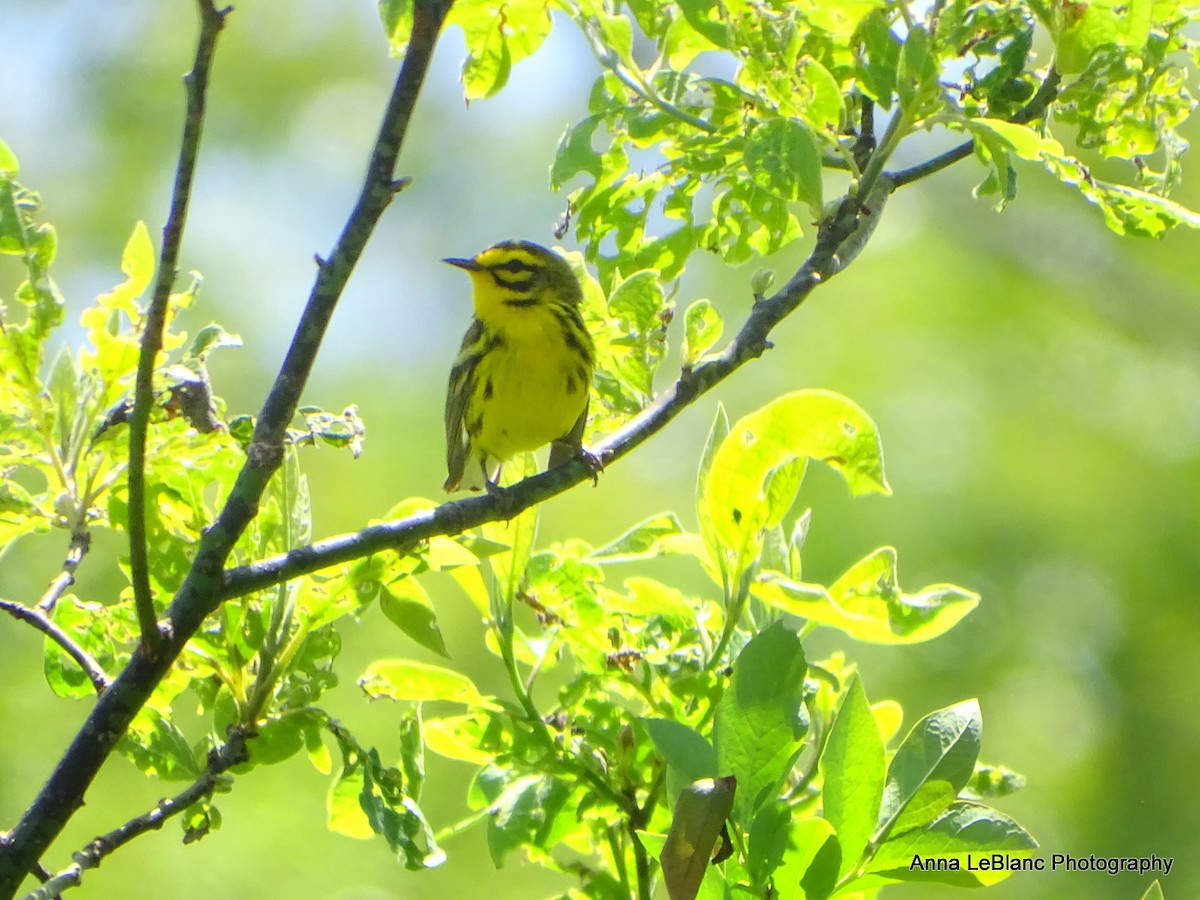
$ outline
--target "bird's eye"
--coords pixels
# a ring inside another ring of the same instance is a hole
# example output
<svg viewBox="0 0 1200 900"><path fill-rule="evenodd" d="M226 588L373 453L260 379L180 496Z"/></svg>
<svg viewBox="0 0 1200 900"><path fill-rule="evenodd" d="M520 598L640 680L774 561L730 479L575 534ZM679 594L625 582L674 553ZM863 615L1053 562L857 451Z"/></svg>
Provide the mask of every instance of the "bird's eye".
<svg viewBox="0 0 1200 900"><path fill-rule="evenodd" d="M496 270L501 270L515 274L527 274L534 271L534 267L528 263L517 258L513 257L501 264L491 267Z"/></svg>

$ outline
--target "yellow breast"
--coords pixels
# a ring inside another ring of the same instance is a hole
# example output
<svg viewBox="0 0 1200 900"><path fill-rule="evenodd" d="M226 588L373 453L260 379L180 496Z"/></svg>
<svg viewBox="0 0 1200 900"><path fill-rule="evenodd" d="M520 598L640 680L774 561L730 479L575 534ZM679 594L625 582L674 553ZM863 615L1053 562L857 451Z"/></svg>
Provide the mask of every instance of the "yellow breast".
<svg viewBox="0 0 1200 900"><path fill-rule="evenodd" d="M477 450L501 461L520 452L534 450L568 434L585 409L590 379L586 365L567 343L561 322L551 308L538 305L513 309L499 321L489 323L495 334L496 347L481 362L475 386L477 407L482 411L481 429L473 442Z"/></svg>

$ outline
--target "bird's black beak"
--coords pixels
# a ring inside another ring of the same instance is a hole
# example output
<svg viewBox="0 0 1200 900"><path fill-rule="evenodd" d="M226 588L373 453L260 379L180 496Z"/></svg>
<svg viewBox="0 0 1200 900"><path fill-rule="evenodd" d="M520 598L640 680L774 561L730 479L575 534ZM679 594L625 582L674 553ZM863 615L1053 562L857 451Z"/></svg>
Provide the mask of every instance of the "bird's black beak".
<svg viewBox="0 0 1200 900"><path fill-rule="evenodd" d="M443 262L463 269L469 271L481 271L484 267L472 258L444 258Z"/></svg>

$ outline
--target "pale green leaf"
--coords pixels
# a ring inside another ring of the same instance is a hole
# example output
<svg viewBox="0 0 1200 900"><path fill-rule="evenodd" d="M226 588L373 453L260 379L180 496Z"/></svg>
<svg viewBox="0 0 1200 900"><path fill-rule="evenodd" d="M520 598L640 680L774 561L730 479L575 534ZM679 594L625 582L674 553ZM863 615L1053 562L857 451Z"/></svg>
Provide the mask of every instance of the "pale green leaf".
<svg viewBox="0 0 1200 900"><path fill-rule="evenodd" d="M684 318L685 330L683 348L684 366L694 367L704 355L720 338L723 332L724 324L720 315L708 299L700 299L690 304L685 311Z"/></svg>
<svg viewBox="0 0 1200 900"><path fill-rule="evenodd" d="M474 708L493 709L497 708L490 698L480 693L470 678L453 670L405 659L381 659L370 664L357 683L371 699L387 699L419 702L439 700L462 703Z"/></svg>
<svg viewBox="0 0 1200 900"><path fill-rule="evenodd" d="M771 571L751 586L752 594L770 606L817 623L837 628L857 640L883 644L905 644L927 641L951 629L978 605L980 598L977 594L953 585L932 585L915 594L905 594L898 584L895 549L885 546L857 563L828 588L794 581Z"/></svg>

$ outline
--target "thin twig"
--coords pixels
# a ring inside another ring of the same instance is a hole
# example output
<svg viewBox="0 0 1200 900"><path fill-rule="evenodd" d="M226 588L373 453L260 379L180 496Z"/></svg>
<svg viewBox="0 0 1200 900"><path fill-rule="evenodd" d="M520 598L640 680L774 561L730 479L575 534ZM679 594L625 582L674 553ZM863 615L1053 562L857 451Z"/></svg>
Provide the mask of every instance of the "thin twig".
<svg viewBox="0 0 1200 900"><path fill-rule="evenodd" d="M444 21L451 5L450 0L419 0L415 4L411 38L384 115L361 194L331 254L323 262L281 370L261 410L247 460L214 524L205 531L191 568L167 610L163 644L156 654L139 645L125 668L102 695L35 799L0 848L0 900L7 900L82 803L83 796L126 729L201 623L221 602L225 585L224 567L234 545L255 514L263 492L283 458L283 441L336 303L377 222L405 180L395 180L395 166Z"/></svg>
<svg viewBox="0 0 1200 900"><path fill-rule="evenodd" d="M973 152L974 140L969 140L941 154L915 166L892 174L896 188L905 185L936 173L964 159ZM1061 78L1057 70L1052 67L1036 93L1023 108L1010 117L1009 121L1016 124L1025 124L1043 116L1050 105L1057 96Z"/></svg>
<svg viewBox="0 0 1200 900"><path fill-rule="evenodd" d="M145 472L147 434L151 409L154 403L153 374L162 346L170 295L175 279L203 128L208 82L216 44L230 8L218 10L210 0L198 0L201 28L192 70L186 77L187 108L170 209L164 231L153 296L146 314L136 379L134 406L129 422L128 519L131 582L143 646L155 653L161 643L149 577Z"/></svg>
<svg viewBox="0 0 1200 900"><path fill-rule="evenodd" d="M27 623L56 643L70 658L76 662L88 677L97 693L101 694L107 687L109 682L107 675L95 660L38 608L27 607L18 602L0 598L0 608L18 620Z"/></svg>
<svg viewBox="0 0 1200 900"><path fill-rule="evenodd" d="M85 525L79 524L73 528L68 551L60 571L51 582L39 601L37 609L46 615L51 614L58 601L67 588L74 584L76 570L90 548L91 537Z"/></svg>
<svg viewBox="0 0 1200 900"><path fill-rule="evenodd" d="M115 830L96 838L73 855L74 864L56 874L37 889L25 896L22 900L55 900L64 890L81 885L84 872L99 866L103 859L121 847L148 831L161 829L167 820L185 811L214 792L220 783L221 777L227 770L249 759L246 735L239 729L233 729L226 744L209 752L205 773L182 792L171 798L162 800L151 810L127 822Z"/></svg>

